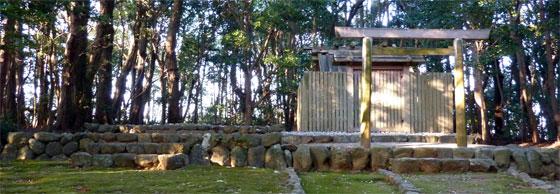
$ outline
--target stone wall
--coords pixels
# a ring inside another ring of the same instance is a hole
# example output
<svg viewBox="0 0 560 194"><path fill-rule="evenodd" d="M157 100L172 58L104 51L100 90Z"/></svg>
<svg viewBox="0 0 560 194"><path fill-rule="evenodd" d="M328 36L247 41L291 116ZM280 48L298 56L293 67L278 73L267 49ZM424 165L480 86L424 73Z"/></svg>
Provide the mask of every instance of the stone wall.
<svg viewBox="0 0 560 194"><path fill-rule="evenodd" d="M513 146L505 147L452 148L436 147L398 147L378 146L368 149L356 147L315 144L298 144L293 142L292 136L284 136L280 132L260 133L239 132L227 133L222 132L202 133L103 133L91 132L73 133L55 133L41 132L33 134L18 132L8 134L8 143L0 155L2 159L12 159L28 160L32 159L51 160L64 160L70 158L74 166L83 167L93 166L110 167L127 167L143 169L176 169L188 164L207 165L213 164L223 166L242 167L247 166L280 169L293 166L297 171L370 171L380 169L389 169L398 173L421 172L431 173L446 172L493 172L506 169L513 164L521 171L536 177L551 179L560 179L560 154L558 149L522 148ZM303 141L319 143L332 139L325 137L315 137Z"/></svg>

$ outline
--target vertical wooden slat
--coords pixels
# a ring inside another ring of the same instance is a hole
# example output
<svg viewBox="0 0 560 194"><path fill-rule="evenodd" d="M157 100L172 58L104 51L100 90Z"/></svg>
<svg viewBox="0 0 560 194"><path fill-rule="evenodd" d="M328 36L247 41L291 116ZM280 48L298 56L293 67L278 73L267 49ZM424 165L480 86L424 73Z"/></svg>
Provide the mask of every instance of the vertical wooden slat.
<svg viewBox="0 0 560 194"><path fill-rule="evenodd" d="M401 131L404 132L411 132L410 127L411 129L411 114L410 116L412 100L411 99L412 88L410 82L410 73L406 71L403 71L402 78L401 82L403 87L402 88L403 101L401 102L403 107L402 108L403 112L402 113L402 120Z"/></svg>
<svg viewBox="0 0 560 194"><path fill-rule="evenodd" d="M319 91L317 96L318 98L319 115L319 119L318 128L319 131L323 131L324 129L325 116L324 107L324 101L323 103L324 98L325 94L324 96L323 80L323 76L324 72L318 72L318 85Z"/></svg>
<svg viewBox="0 0 560 194"><path fill-rule="evenodd" d="M347 127L347 131L352 131L354 126L353 125L354 122L353 113L354 108L353 103L353 96L355 95L354 91L353 78L353 74L351 71L345 73L345 79L346 91L345 89L347 99L346 104L347 109L346 116L346 120L348 121L346 127Z"/></svg>
<svg viewBox="0 0 560 194"><path fill-rule="evenodd" d="M309 97L310 97L308 90L309 92L309 73L305 73L303 77L303 88L302 92L303 98L303 106L304 110L302 110L302 126L304 131L308 131L309 129L309 112L311 109L309 101Z"/></svg>
<svg viewBox="0 0 560 194"><path fill-rule="evenodd" d="M299 87L298 85L297 93L297 97L296 114L296 131L301 131L302 129L302 122L301 124L302 119L301 106L303 105L302 100L303 97L301 93L302 91L302 84L301 81Z"/></svg>

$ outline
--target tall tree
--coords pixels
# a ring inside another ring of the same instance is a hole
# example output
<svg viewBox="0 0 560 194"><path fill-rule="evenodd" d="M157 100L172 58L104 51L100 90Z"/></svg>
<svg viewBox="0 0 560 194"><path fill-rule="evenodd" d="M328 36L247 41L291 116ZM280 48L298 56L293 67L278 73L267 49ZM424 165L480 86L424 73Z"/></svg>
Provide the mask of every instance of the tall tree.
<svg viewBox="0 0 560 194"><path fill-rule="evenodd" d="M58 109L56 128L63 130L76 130L92 115L88 115L88 108L90 100L87 99L86 90L91 90L91 88L85 88L88 84L89 80L83 79L86 77L87 69L87 24L89 17L90 4L89 0L84 0L80 1L73 1L66 4L70 21L68 38L66 42L66 48L64 54L64 60L62 72L62 81L60 102Z"/></svg>
<svg viewBox="0 0 560 194"><path fill-rule="evenodd" d="M560 143L560 114L559 110L558 101L555 90L556 83L556 79L555 70L560 58L559 53L558 45L558 41L553 41L552 36L552 29L556 29L560 25L552 22L555 21L550 18L550 12L547 12L547 7L554 7L554 5L546 6L543 0L539 0L539 17L541 21L541 26L544 36L545 58L545 75L543 84L545 97L548 101L549 106L543 107L549 110L552 114L547 119L552 121L551 123L556 130L556 138ZM551 1L547 3L552 4ZM558 7L558 4L555 6Z"/></svg>
<svg viewBox="0 0 560 194"><path fill-rule="evenodd" d="M15 53L16 49L14 45L15 45L16 32L16 13L15 14L12 9L11 13L7 11L2 21L4 29L4 35L1 40L1 44L2 48L0 55L0 118L4 120L13 121L15 120L15 114L16 110L15 103L15 97L11 95L15 93L15 77L11 76L16 68L14 68L15 62ZM19 5L15 5L13 1L9 1L8 4L9 7L16 7Z"/></svg>
<svg viewBox="0 0 560 194"><path fill-rule="evenodd" d="M516 46L515 53L515 59L518 65L519 89L520 96L520 100L523 111L526 115L528 123L528 128L531 135L531 141L534 143L538 143L540 140L538 131L537 126L537 121L536 116L533 110L533 98L531 89L527 81L529 66L528 68L527 61L528 63L527 57L523 49L522 38L520 31L521 19L521 14L520 10L523 4L518 0L515 3L514 9L510 13L510 20L512 28L510 32L510 37L515 45ZM522 134L522 138L523 136L526 134Z"/></svg>
<svg viewBox="0 0 560 194"><path fill-rule="evenodd" d="M168 123L178 123L182 122L182 114L179 102L182 95L179 92L179 74L177 66L177 61L176 54L175 50L177 42L177 34L183 10L183 0L174 0L173 2L172 15L169 21L169 28L167 32L165 47L165 63L167 78L167 82L168 90L167 94L169 95L167 101L168 107Z"/></svg>
<svg viewBox="0 0 560 194"><path fill-rule="evenodd" d="M95 118L98 123L112 123L113 119L112 101L111 97L112 85L112 72L113 68L112 64L114 32L113 23L113 13L115 4L115 0L100 0L99 3L100 14L97 26L96 27L96 34L94 42L91 47L92 50L89 61L92 67L98 67L98 81L96 87L96 95ZM94 74L97 72L91 69L90 74Z"/></svg>

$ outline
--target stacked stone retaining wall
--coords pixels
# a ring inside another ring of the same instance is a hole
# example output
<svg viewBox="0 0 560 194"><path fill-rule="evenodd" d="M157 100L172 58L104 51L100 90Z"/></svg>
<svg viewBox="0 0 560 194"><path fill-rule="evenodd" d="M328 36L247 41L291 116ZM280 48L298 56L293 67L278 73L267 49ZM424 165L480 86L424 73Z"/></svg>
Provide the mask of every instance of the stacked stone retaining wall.
<svg viewBox="0 0 560 194"><path fill-rule="evenodd" d="M312 138L318 144L298 144L291 142L290 138L278 132L258 133L251 133L247 131L240 131L229 133L211 131L206 133L113 133L109 132L53 133L46 132L30 133L17 132L8 134L8 143L2 151L1 158L11 160L15 159L24 160L38 159L43 160L65 160L70 158L73 165L80 167L96 166L107 167L126 167L144 169L177 169L189 164L206 165L214 164L223 166L242 167L248 166L281 169L293 166L296 171L371 171L379 169L389 169L398 173L424 172L429 173L474 171L475 172L493 172L506 169L513 164L521 171L536 177L557 180L560 176L560 154L558 149L522 148L513 146L505 147L494 146L471 148L421 147L386 146L375 146L369 149L331 144L320 144L322 138Z"/></svg>

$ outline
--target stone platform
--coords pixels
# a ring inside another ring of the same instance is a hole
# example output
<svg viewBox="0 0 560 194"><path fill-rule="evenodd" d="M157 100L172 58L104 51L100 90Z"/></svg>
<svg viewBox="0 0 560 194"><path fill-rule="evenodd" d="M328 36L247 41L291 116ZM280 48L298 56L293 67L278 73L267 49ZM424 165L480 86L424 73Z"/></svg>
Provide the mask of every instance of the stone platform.
<svg viewBox="0 0 560 194"><path fill-rule="evenodd" d="M434 134L421 134L424 139L438 139L431 142L411 142L413 135L407 136L405 142L402 134L373 135L373 142L370 149L361 148L358 144L357 134L347 133L311 133L279 132L271 127L205 126L201 125L191 126L178 124L174 130L166 129L160 126L140 127L144 131L138 131L133 127L122 130L114 126L98 126L85 132L71 133L55 133L45 132L31 133L15 132L8 135L8 144L4 146L0 158L11 160L15 159L24 160L38 159L43 160L61 160L70 159L73 165L79 167L99 166L104 167L125 167L143 169L160 169L164 170L180 168L186 165L215 165L237 167L250 167L281 169L292 166L298 171L371 171L379 169L389 169L400 173L417 172L435 173L442 172L493 172L506 169L513 164L521 171L529 173L533 176L551 179L560 178L560 149L525 148L469 144L467 148L459 148L453 143L440 143L443 139L451 137ZM399 138L401 142L382 142L392 138Z"/></svg>

